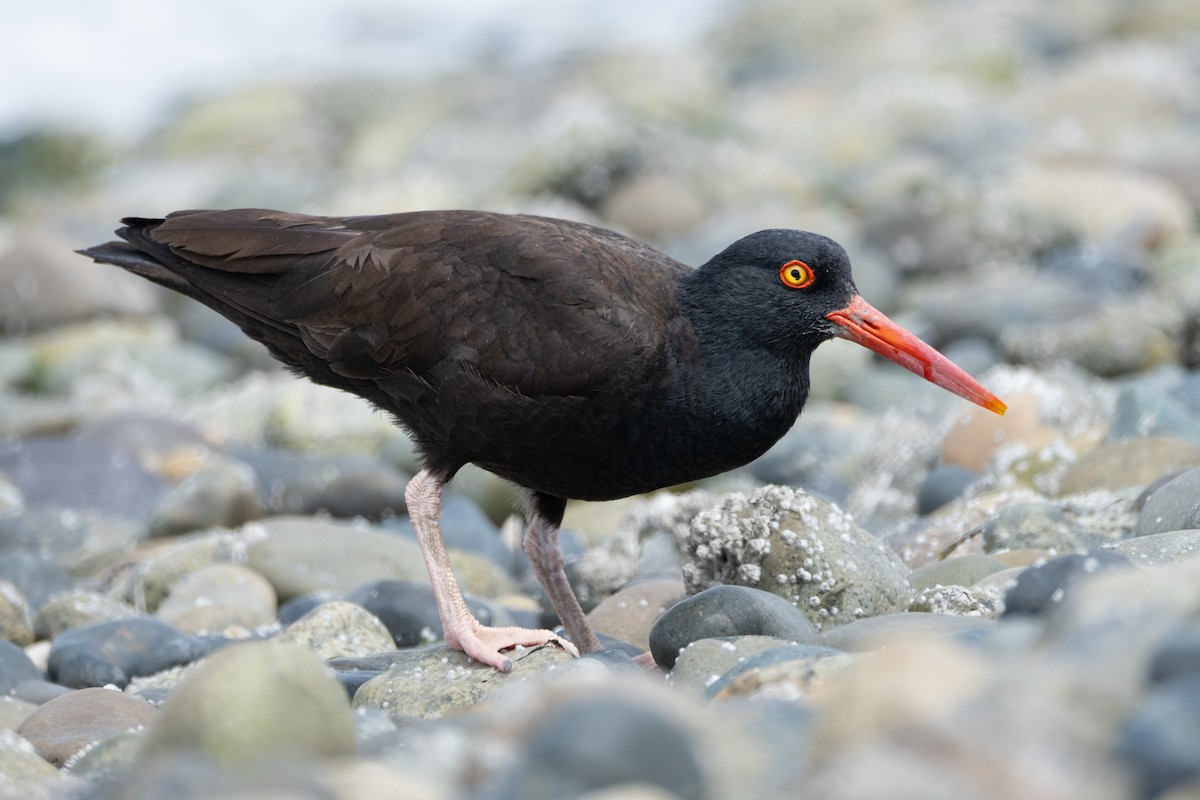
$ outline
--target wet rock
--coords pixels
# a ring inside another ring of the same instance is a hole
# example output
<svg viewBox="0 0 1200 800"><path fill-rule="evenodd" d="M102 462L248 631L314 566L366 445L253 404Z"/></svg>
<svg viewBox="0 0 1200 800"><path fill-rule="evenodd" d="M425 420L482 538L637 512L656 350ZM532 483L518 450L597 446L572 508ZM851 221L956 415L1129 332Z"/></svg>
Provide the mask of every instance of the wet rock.
<svg viewBox="0 0 1200 800"><path fill-rule="evenodd" d="M685 583L693 593L717 584L738 584L774 592L800 608L819 627L906 608L911 596L907 568L883 542L854 525L850 517L832 504L804 492L781 487L765 487L748 497L738 494L728 496L720 507L703 513L693 521L688 544L689 560L684 567Z"/></svg>
<svg viewBox="0 0 1200 800"><path fill-rule="evenodd" d="M343 691L319 657L299 646L269 642L248 642L227 647L205 660L172 693L155 724L147 733L143 755L147 760L180 753L200 753L220 765L247 767L275 755L301 759L350 755L355 749L354 717Z"/></svg>
<svg viewBox="0 0 1200 800"><path fill-rule="evenodd" d="M304 645L326 661L337 658L350 658L391 651L395 645L391 634L381 620L356 603L335 600L321 604L287 627L272 639L277 642Z"/></svg>
<svg viewBox="0 0 1200 800"><path fill-rule="evenodd" d="M158 713L153 707L141 700L117 691L99 688L87 688L67 693L44 704L28 716L17 729L17 733L29 741L46 760L60 768L94 743L130 730L137 730L153 722Z"/></svg>
<svg viewBox="0 0 1200 800"><path fill-rule="evenodd" d="M251 629L271 624L274 620L277 606L274 590L270 583L256 572L241 565L228 563L213 563L191 572L170 586L169 592L156 609L156 616L186 633L215 632L229 627Z"/></svg>
<svg viewBox="0 0 1200 800"><path fill-rule="evenodd" d="M791 642L807 642L817 633L813 623L793 604L775 594L746 586L722 585L704 590L674 605L661 615L649 632L649 648L657 664L668 669L673 666L682 650L697 640L719 637L754 635L769 636Z"/></svg>

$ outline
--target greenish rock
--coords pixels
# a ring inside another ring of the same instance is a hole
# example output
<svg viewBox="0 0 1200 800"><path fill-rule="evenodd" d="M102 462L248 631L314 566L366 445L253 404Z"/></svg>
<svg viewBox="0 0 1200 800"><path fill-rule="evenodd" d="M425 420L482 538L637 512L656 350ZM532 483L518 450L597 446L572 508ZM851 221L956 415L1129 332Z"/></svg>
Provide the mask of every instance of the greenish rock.
<svg viewBox="0 0 1200 800"><path fill-rule="evenodd" d="M27 791L52 784L61 778L59 771L38 753L30 743L10 729L0 729L0 775L2 779L1 785L17 791L23 790Z"/></svg>
<svg viewBox="0 0 1200 800"><path fill-rule="evenodd" d="M477 705L505 686L515 685L543 672L572 662L575 658L557 646L542 646L528 649L518 649L507 653L513 664L512 671L504 673L475 661L462 652L445 647L436 647L399 654L390 669L362 685L354 696L354 708L373 707L394 715L410 715L425 718L435 718Z"/></svg>
<svg viewBox="0 0 1200 800"><path fill-rule="evenodd" d="M155 612L176 583L186 576L214 562L231 560L235 543L234 537L227 533L207 533L186 537L155 552L144 561L139 568L130 591L131 599L151 612Z"/></svg>
<svg viewBox="0 0 1200 800"><path fill-rule="evenodd" d="M182 480L167 493L153 512L150 523L150 536L157 537L179 535L215 527L233 529L260 517L262 512L257 483L253 471L246 465L231 459L214 460Z"/></svg>
<svg viewBox="0 0 1200 800"><path fill-rule="evenodd" d="M336 600L320 604L273 637L273 641L304 646L326 661L338 658L353 658L395 650L395 641L384 624L374 615L359 605L343 601Z"/></svg>
<svg viewBox="0 0 1200 800"><path fill-rule="evenodd" d="M1200 469L1192 469L1172 479L1160 486L1147 497L1138 515L1135 532L1138 537L1164 532L1200 528Z"/></svg>
<svg viewBox="0 0 1200 800"><path fill-rule="evenodd" d="M1061 552L1071 552L1083 549L1081 538L1074 524L1060 508L1050 503L1022 503L1004 508L984 524L982 531L985 552L1027 548L1038 548Z"/></svg>
<svg viewBox="0 0 1200 800"><path fill-rule="evenodd" d="M18 588L8 581L0 579L0 638L22 647L29 645L35 640L33 622L33 611L28 601Z"/></svg>
<svg viewBox="0 0 1200 800"><path fill-rule="evenodd" d="M132 605L114 596L93 590L76 587L52 596L39 607L34 617L34 628L37 639L48 640L65 631L91 624L135 617L139 613Z"/></svg>
<svg viewBox="0 0 1200 800"><path fill-rule="evenodd" d="M793 644L789 640L773 636L746 635L700 639L688 644L679 654L669 674L669 681L674 687L700 695L711 685L735 666L761 653Z"/></svg>
<svg viewBox="0 0 1200 800"><path fill-rule="evenodd" d="M24 719L38 707L36 705L10 696L0 696L0 730L11 730L17 728Z"/></svg>
<svg viewBox="0 0 1200 800"><path fill-rule="evenodd" d="M173 690L156 721L147 732L142 758L148 760L177 753L198 753L225 767L246 767L277 755L297 759L344 756L353 753L356 745L354 716L343 689L320 658L304 647L268 641L240 643L224 648L206 659Z"/></svg>
<svg viewBox="0 0 1200 800"><path fill-rule="evenodd" d="M169 593L156 609L156 616L188 633L218 632L228 627L252 629L274 623L277 607L276 595L269 581L253 570L239 564L219 562L206 565L184 576L170 587Z"/></svg>
<svg viewBox="0 0 1200 800"><path fill-rule="evenodd" d="M820 629L862 618L906 609L912 597L908 568L884 542L856 526L850 516L830 502L802 490L769 485L748 496L738 493L728 495L719 507L698 515L693 521L687 545L689 557L682 570L690 594L720 584L736 584L773 592L795 605Z"/></svg>
<svg viewBox="0 0 1200 800"><path fill-rule="evenodd" d="M1004 564L989 556L977 554L967 554L932 562L914 570L911 576L911 582L914 590L918 592L938 586L961 586L968 587L988 576L1006 568Z"/></svg>
<svg viewBox="0 0 1200 800"><path fill-rule="evenodd" d="M280 600L285 601L300 595L329 590L345 592L369 581L386 578L427 582L428 578L418 545L413 541L375 529L298 517L275 517L254 525L259 535L246 547L246 564L267 578L275 588Z"/></svg>

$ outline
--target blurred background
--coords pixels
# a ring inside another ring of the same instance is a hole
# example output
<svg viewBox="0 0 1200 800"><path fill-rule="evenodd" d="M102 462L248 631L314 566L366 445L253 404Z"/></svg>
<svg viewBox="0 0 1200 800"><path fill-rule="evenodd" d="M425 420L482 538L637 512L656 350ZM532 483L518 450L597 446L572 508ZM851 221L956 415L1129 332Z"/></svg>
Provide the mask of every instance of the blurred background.
<svg viewBox="0 0 1200 800"><path fill-rule="evenodd" d="M0 40L0 325L1 435L62 432L115 409L178 410L193 398L269 361L222 320L112 268L96 266L71 251L107 239L122 215L160 215L178 208L254 206L339 215L457 207L540 213L589 221L627 232L695 265L748 232L777 225L820 231L847 245L862 294L978 374L1000 363L1042 369L1069 363L1080 375L1107 380L1195 366L1200 252L1200 5L1186 0L947 1L885 0L804 4L774 0L659 0L649 3L313 0L295 8L260 2L144 5L127 0L78 0L23 6L8 16ZM816 400L845 400L871 411L935 394L899 371L869 371L866 351L836 342L818 352L814 381Z"/></svg>

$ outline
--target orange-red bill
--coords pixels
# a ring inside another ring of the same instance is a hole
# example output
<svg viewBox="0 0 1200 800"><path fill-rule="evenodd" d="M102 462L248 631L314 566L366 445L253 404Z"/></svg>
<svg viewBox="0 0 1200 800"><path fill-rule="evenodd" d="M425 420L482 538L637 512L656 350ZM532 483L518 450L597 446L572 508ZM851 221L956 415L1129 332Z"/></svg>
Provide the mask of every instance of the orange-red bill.
<svg viewBox="0 0 1200 800"><path fill-rule="evenodd" d="M838 335L866 347L933 383L998 414L1005 414L1006 405L955 364L927 344L892 321L856 294L847 307L827 314L827 318L839 326Z"/></svg>

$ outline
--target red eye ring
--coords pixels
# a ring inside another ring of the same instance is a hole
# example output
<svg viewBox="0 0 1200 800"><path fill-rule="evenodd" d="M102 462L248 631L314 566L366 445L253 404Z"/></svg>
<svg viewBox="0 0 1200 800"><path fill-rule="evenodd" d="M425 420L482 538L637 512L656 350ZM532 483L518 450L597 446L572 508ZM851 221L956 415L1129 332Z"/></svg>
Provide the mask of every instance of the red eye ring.
<svg viewBox="0 0 1200 800"><path fill-rule="evenodd" d="M779 277L783 284L789 288L802 289L811 286L815 280L815 275L812 269L804 262L797 260L793 260L782 265L779 271Z"/></svg>

